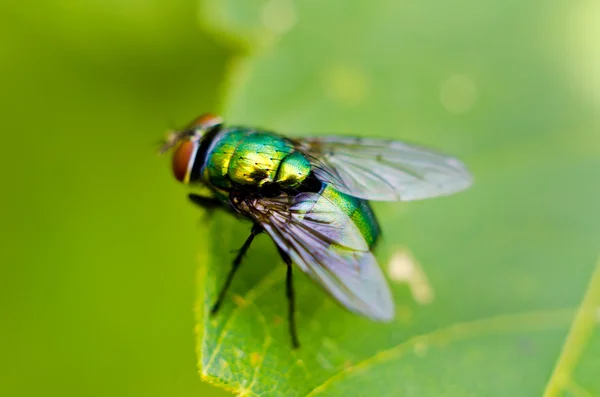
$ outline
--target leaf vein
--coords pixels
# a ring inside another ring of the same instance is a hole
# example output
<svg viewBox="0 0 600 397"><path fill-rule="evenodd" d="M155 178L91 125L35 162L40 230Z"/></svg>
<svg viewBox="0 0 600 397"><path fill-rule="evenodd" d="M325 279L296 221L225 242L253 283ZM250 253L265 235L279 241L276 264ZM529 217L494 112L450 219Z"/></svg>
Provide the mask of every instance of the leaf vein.
<svg viewBox="0 0 600 397"><path fill-rule="evenodd" d="M591 337L596 323L596 314L600 307L600 258L599 258L582 301L578 309L553 372L549 380L544 393L544 397L549 397L558 396L567 385L586 345Z"/></svg>
<svg viewBox="0 0 600 397"><path fill-rule="evenodd" d="M474 336L496 332L512 332L521 330L544 329L568 325L574 313L574 309L555 309L542 311L502 315L454 324L425 334L419 335L388 349L382 351L373 356L358 362L334 374L308 393L306 397L316 396L324 392L331 385L357 372L362 371L381 363L400 358L410 352L415 345L422 343L433 344L442 342L446 344L455 341L467 339Z"/></svg>
<svg viewBox="0 0 600 397"><path fill-rule="evenodd" d="M254 301L267 291L277 282L283 280L283 274L278 267L266 275L245 294L244 299L249 305L243 306L236 306L227 320L216 341L215 348L206 364L203 368L204 375L207 375L210 369L212 369L214 361L221 350L222 343L229 331L236 317L247 307L254 303Z"/></svg>
<svg viewBox="0 0 600 397"><path fill-rule="evenodd" d="M266 353L272 341L272 339L266 319L262 311L261 312L255 304L254 306L257 311L265 332L263 345L261 351L259 359L260 360L257 364L250 382L248 387L248 391L255 394L252 388L258 377L258 375L263 366Z"/></svg>

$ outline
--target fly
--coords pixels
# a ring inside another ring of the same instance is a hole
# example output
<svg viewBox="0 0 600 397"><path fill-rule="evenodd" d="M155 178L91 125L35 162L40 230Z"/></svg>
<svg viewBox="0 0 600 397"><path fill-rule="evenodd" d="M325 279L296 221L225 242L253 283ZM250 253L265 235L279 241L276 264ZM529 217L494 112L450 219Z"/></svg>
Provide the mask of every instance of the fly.
<svg viewBox="0 0 600 397"><path fill-rule="evenodd" d="M242 126L225 126L221 117L206 114L199 117L182 130L174 133L162 148L161 153L173 148L172 167L175 179L186 184L200 184L208 188L209 195L189 194L190 201L209 210L219 208L241 215L253 222L249 236L232 262L232 266L211 311L214 315L222 304L233 278L254 238L265 231L272 238L286 267L289 329L293 347L299 346L295 322L295 304L292 275L293 263L350 311L384 323L394 318L394 304L388 285L372 252L380 236L380 227L368 201L410 201L452 194L471 186L472 177L463 164L455 158L424 148L398 141L337 136L290 138L273 132Z"/></svg>

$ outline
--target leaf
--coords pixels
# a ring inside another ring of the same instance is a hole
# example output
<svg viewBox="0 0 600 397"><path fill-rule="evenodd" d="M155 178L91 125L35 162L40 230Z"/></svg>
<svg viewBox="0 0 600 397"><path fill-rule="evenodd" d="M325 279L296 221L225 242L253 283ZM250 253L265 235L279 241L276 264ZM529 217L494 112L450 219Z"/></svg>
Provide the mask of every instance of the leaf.
<svg viewBox="0 0 600 397"><path fill-rule="evenodd" d="M202 378L244 396L323 396L354 395L401 396L452 395L518 396L600 394L600 383L593 373L600 351L592 308L600 306L597 298L580 305L587 288L591 297L600 289L598 281L589 282L598 255L600 200L600 140L590 111L573 92L563 68L551 60L565 58L559 45L548 46L544 39L558 41L539 16L541 2L484 3L468 0L458 2L412 3L383 0L375 2L270 0L239 3L210 1L203 14L213 31L251 52L247 58L235 58L224 86L224 113L228 122L263 127L292 135L345 134L401 139L439 148L464 160L475 174L474 188L454 196L414 203L375 203L375 210L382 224L385 240L377 255L390 279L397 307L397 319L391 324L374 323L344 311L301 273L295 272L300 350L292 350L287 330L284 280L286 272L271 241L263 235L252 246L220 312L214 317L203 315L215 299L233 260L232 250L239 249L249 232L249 224L225 215L216 215L211 232L210 262L202 264L198 308L198 346ZM547 15L563 12L560 5L545 5ZM588 314L579 322L581 309Z"/></svg>

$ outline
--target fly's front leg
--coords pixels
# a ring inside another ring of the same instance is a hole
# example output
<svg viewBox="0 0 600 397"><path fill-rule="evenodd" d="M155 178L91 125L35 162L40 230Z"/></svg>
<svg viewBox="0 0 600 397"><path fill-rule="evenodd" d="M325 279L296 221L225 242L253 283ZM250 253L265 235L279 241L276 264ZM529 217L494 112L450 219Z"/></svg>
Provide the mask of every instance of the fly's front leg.
<svg viewBox="0 0 600 397"><path fill-rule="evenodd" d="M285 263L287 268L286 273L286 294L288 302L288 316L289 332L291 337L292 343L293 348L299 348L300 344L298 339L295 318L295 295L293 287L293 283L292 272L293 268L292 265L292 261L288 254L278 247L279 254Z"/></svg>
<svg viewBox="0 0 600 397"><path fill-rule="evenodd" d="M207 210L205 213L203 221L205 222L211 219L214 210L223 209L223 204L219 199L212 197L208 197L199 195L197 194L191 193L187 196L193 203Z"/></svg>
<svg viewBox="0 0 600 397"><path fill-rule="evenodd" d="M208 209L214 209L222 207L222 203L219 199L212 197L207 197L192 193L187 196L193 203L203 208Z"/></svg>
<svg viewBox="0 0 600 397"><path fill-rule="evenodd" d="M255 236L261 233L264 229L259 225L255 224L252 228L251 233L239 251L236 257L233 262L230 270L226 280L218 296L217 300L211 309L211 314L215 314L219 309L225 297L227 291L232 281L235 274L239 267L244 256L248 250Z"/></svg>

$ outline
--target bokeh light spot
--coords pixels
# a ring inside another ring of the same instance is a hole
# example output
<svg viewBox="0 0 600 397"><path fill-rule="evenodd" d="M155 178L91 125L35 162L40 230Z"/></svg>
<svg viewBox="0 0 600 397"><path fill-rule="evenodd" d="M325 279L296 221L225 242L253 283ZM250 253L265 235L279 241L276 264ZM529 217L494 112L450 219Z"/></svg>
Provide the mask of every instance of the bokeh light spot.
<svg viewBox="0 0 600 397"><path fill-rule="evenodd" d="M428 280L421 266L407 249L403 248L398 250L392 257L388 264L388 272L390 279L398 283L405 283L409 285L413 297L417 303L424 304L431 303L434 297L433 289Z"/></svg>
<svg viewBox="0 0 600 397"><path fill-rule="evenodd" d="M443 105L449 112L457 114L468 112L473 106L477 99L478 94L476 85L468 75L456 74L451 76L445 81L443 83L440 90L440 99Z"/></svg>
<svg viewBox="0 0 600 397"><path fill-rule="evenodd" d="M413 348L414 352L414 354L418 357L424 357L427 353L428 349L428 345L423 341L419 341L417 342L416 342Z"/></svg>
<svg viewBox="0 0 600 397"><path fill-rule="evenodd" d="M594 103L600 105L600 47L598 43L600 36L600 3L596 0L589 0L577 6L569 15L568 24L568 29L572 53L571 62L573 69L574 79L576 83L587 97Z"/></svg>
<svg viewBox="0 0 600 397"><path fill-rule="evenodd" d="M290 0L270 0L263 8L261 16L263 26L274 33L282 34L287 32L293 28L297 21L297 17L293 2Z"/></svg>
<svg viewBox="0 0 600 397"><path fill-rule="evenodd" d="M336 65L326 70L324 77L325 89L331 99L348 106L355 106L359 104L366 98L370 84L369 79L365 72L357 68L347 65Z"/></svg>

